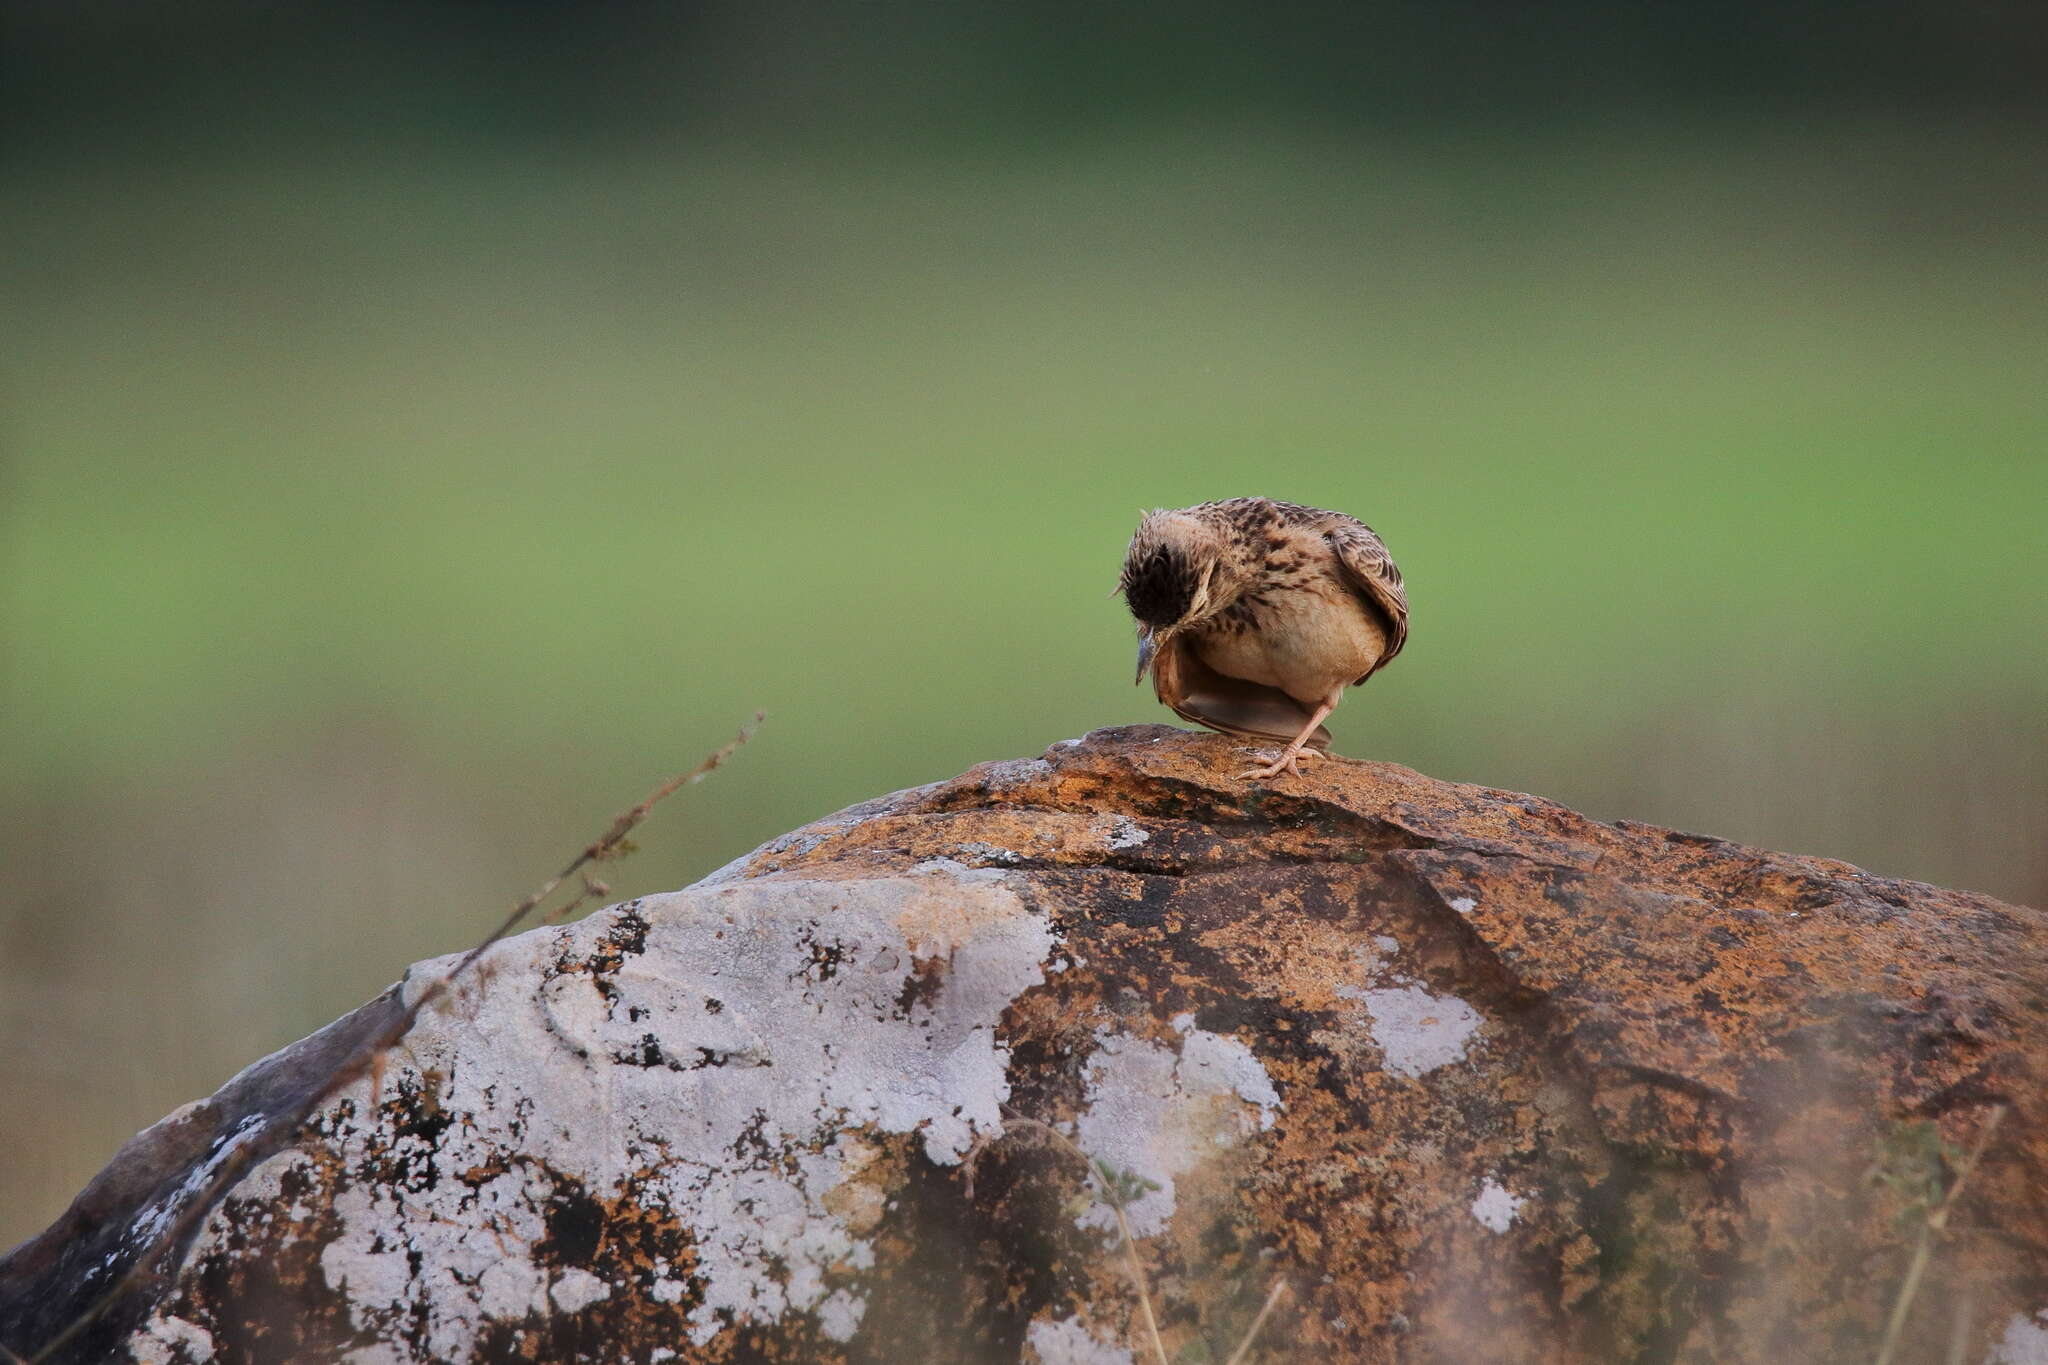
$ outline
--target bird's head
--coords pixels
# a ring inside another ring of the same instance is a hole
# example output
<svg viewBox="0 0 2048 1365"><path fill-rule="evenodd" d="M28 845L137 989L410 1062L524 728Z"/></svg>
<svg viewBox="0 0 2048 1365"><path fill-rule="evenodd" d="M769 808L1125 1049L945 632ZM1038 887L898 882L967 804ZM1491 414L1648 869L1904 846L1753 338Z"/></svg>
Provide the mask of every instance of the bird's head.
<svg viewBox="0 0 2048 1365"><path fill-rule="evenodd" d="M1141 628L1139 671L1141 677L1154 650L1177 632L1229 605L1224 590L1223 543L1215 528L1188 511L1160 511L1145 512L1129 545L1117 588Z"/></svg>

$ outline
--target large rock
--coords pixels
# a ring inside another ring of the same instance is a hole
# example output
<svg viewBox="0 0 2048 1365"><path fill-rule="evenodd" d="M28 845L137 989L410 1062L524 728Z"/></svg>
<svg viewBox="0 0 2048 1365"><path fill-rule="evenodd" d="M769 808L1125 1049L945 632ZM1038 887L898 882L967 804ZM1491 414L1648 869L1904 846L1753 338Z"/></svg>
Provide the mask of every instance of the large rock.
<svg viewBox="0 0 2048 1365"><path fill-rule="evenodd" d="M2048 1361L2047 915L1990 900L1636 824L1600 824L1544 801L1341 760L1265 787L1236 780L1245 752L1223 738L1137 726L859 806L774 842L694 887L504 941L453 998L424 1015L388 1068L329 1097L306 1132L250 1169L167 1273L113 1312L63 1358L154 1361L1150 1361L1111 1197L1123 1200L1167 1351L1182 1362L1226 1359L1277 1281L1290 1287L1250 1358L1268 1361L1870 1360L1945 1166L1934 1138L1968 1150L2001 1104L2010 1107L1935 1244L1898 1360ZM0 1341L25 1354L107 1286L218 1163L400 1003L390 994L136 1139L57 1227L0 1264ZM419 965L396 990L416 994L453 959Z"/></svg>

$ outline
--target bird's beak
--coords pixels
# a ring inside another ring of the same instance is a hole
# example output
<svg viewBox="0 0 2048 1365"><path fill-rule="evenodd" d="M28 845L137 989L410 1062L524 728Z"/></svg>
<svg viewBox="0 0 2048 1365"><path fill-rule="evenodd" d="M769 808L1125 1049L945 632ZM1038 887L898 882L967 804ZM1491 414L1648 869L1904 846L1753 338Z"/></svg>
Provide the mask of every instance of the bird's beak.
<svg viewBox="0 0 2048 1365"><path fill-rule="evenodd" d="M1139 636L1136 664L1136 673L1134 684L1143 682L1156 652L1156 639L1150 631Z"/></svg>

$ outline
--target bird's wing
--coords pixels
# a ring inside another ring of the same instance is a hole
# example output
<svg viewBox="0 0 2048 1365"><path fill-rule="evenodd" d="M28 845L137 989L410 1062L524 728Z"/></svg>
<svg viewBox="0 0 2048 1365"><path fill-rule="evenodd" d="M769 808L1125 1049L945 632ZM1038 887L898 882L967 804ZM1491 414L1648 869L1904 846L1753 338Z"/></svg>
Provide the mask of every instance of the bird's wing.
<svg viewBox="0 0 2048 1365"><path fill-rule="evenodd" d="M1175 634L1158 647L1152 658L1152 674L1158 699L1186 720L1224 733L1281 742L1293 741L1310 719L1312 712L1279 689L1220 674L1202 662L1186 639ZM1327 751L1332 740L1326 728L1319 725L1305 743L1307 747Z"/></svg>
<svg viewBox="0 0 2048 1365"><path fill-rule="evenodd" d="M1387 648L1375 668L1383 667L1403 649L1408 633L1408 606L1401 573L1380 537L1365 524L1339 514L1329 514L1332 522L1324 527L1324 535L1333 552L1345 581L1368 605L1383 617L1387 627Z"/></svg>

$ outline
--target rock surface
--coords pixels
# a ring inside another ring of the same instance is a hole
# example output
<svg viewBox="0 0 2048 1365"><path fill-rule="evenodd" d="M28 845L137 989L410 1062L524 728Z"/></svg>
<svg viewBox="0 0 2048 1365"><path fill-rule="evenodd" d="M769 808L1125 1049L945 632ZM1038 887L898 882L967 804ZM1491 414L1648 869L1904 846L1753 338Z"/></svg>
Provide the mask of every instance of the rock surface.
<svg viewBox="0 0 2048 1365"><path fill-rule="evenodd" d="M1898 1293L1922 1200L1945 1178L1936 1139L1966 1150L2008 1105L1929 1262L1899 1361L2048 1362L2048 914L1639 824L1600 824L1533 797L1438 782L1390 765L1334 761L1266 787L1236 781L1245 753L1224 738L1134 726L859 806L775 841L696 886L504 941L463 989L424 1016L384 1073L332 1095L299 1140L254 1165L165 1273L59 1358L155 1362L540 1360L1094 1363L1153 1360L1109 1199L1122 1200L1167 1352L1175 1361L1226 1361L1277 1281L1289 1286L1251 1361L1869 1361ZM135 1139L54 1229L0 1261L0 1341L24 1355L104 1289L232 1146L399 1004L391 993ZM454 959L418 965L393 992L417 993Z"/></svg>

